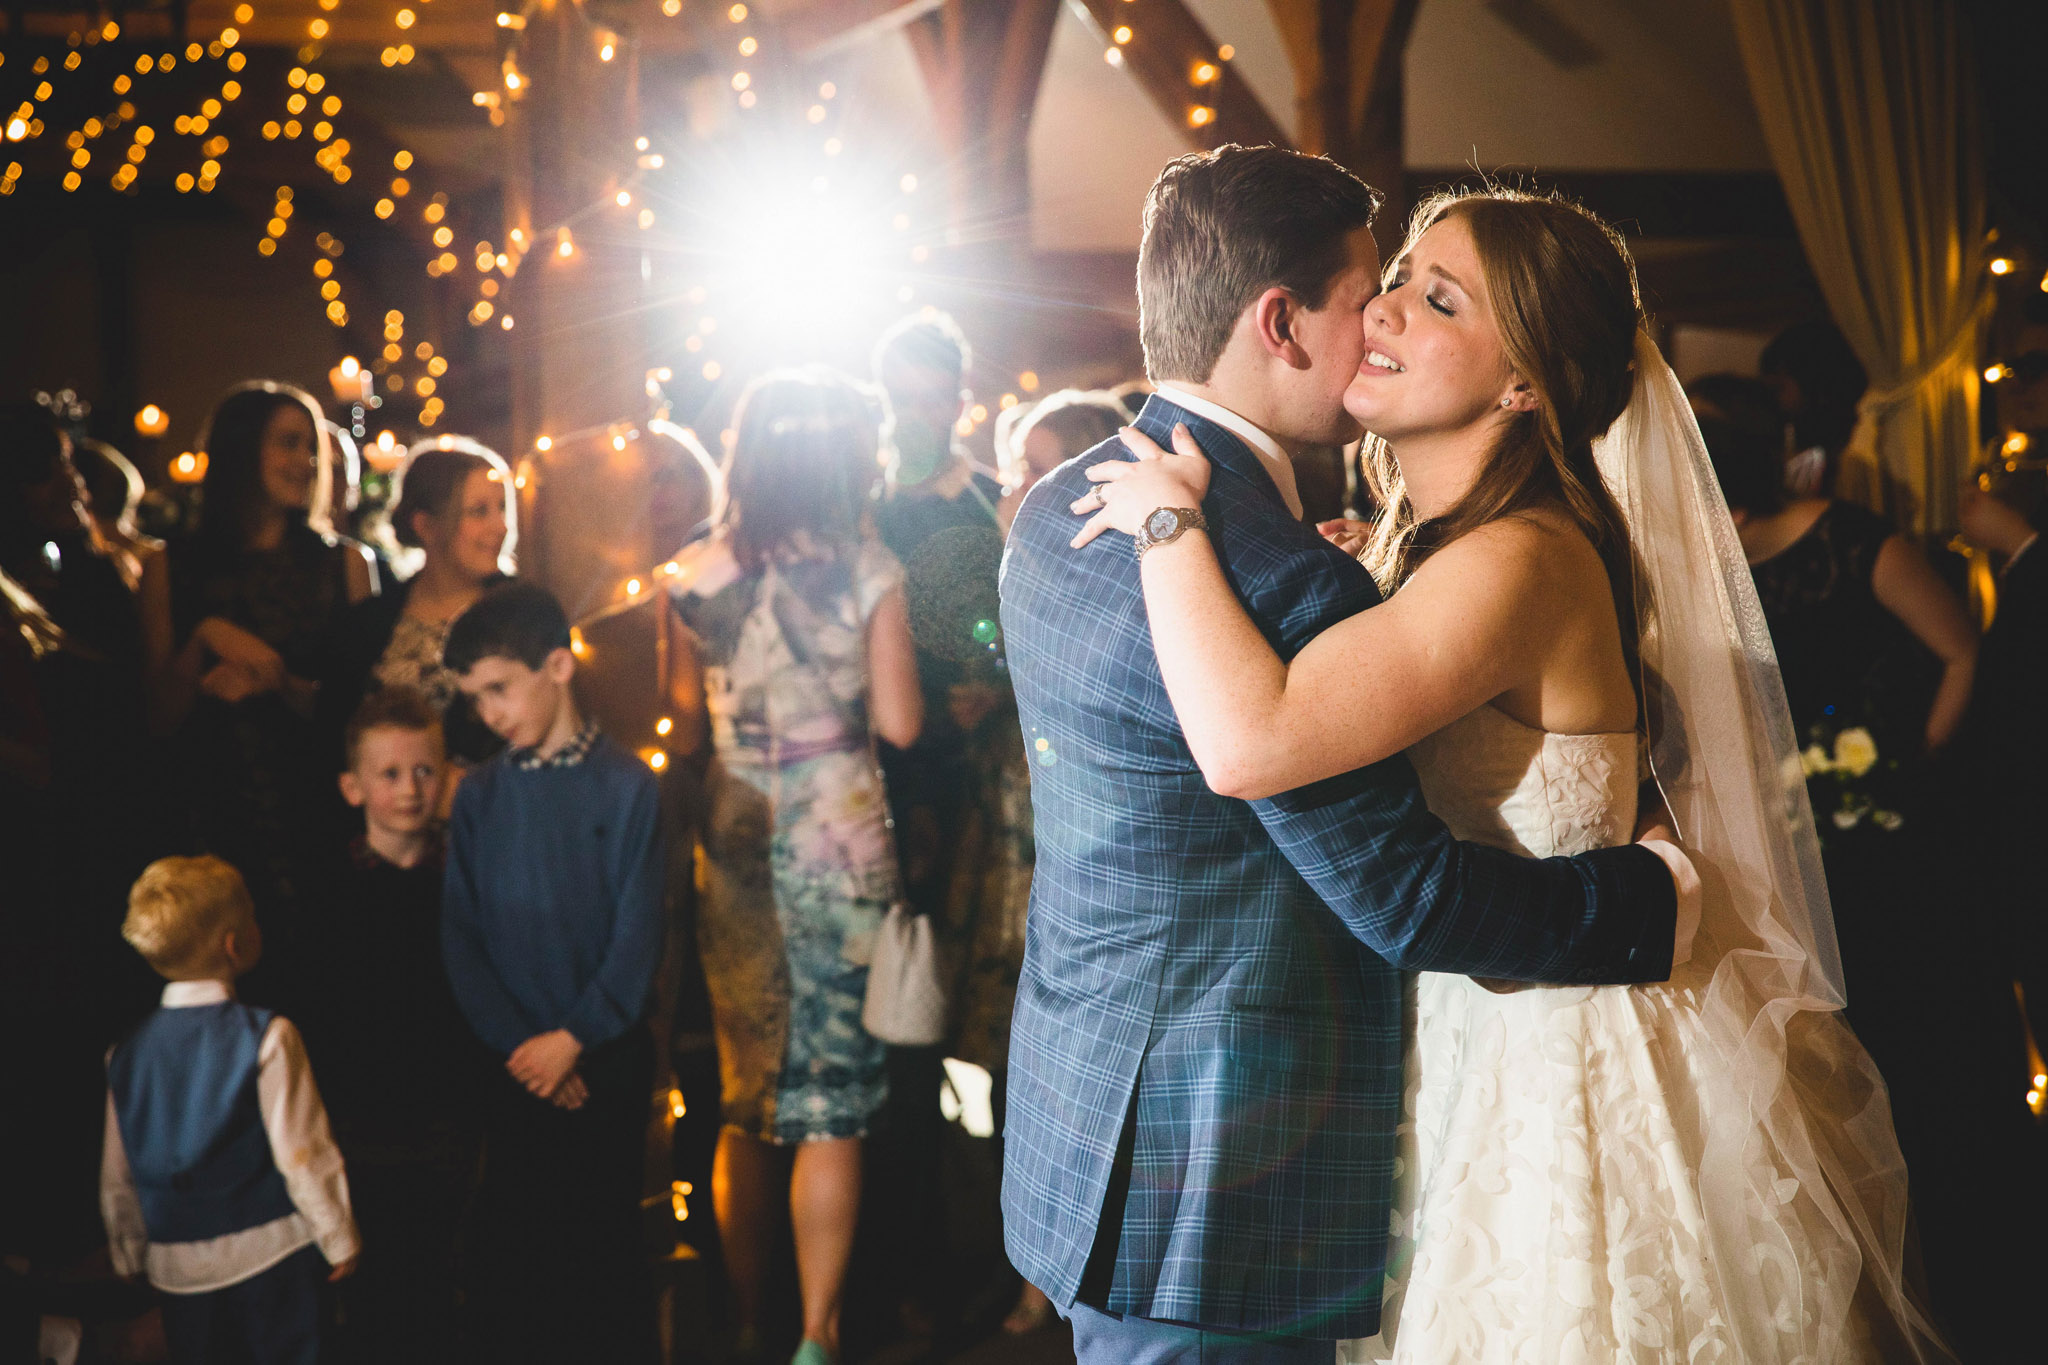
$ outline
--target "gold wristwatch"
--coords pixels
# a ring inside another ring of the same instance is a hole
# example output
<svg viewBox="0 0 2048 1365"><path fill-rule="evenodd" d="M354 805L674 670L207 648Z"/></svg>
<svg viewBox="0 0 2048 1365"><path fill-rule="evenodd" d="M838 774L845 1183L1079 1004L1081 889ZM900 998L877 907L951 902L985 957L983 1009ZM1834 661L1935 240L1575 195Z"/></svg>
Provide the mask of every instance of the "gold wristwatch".
<svg viewBox="0 0 2048 1365"><path fill-rule="evenodd" d="M1134 539L1134 553L1140 558L1152 547L1172 542L1190 529L1208 530L1207 520L1199 508L1160 507L1148 515Z"/></svg>

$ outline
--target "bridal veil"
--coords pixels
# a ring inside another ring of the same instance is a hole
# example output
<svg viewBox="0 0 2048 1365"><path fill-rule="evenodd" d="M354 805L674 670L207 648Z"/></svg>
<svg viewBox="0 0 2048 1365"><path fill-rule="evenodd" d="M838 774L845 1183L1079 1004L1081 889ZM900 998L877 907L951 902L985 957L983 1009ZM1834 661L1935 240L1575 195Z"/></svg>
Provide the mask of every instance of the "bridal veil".
<svg viewBox="0 0 2048 1365"><path fill-rule="evenodd" d="M1739 1359L1778 1358L1780 1350L1750 1352L1744 1338L1799 1336L1811 1362L1950 1361L1911 1286L1907 1181L1883 1080L1843 1019L1844 976L1796 741L1772 645L1743 553L1686 396L1652 341L1638 333L1632 401L1593 450L1603 478L1623 512L1635 551L1650 768L1704 883L1703 921L1693 955L1707 1055L1694 1071L1706 1091L1696 1099L1704 1140L1696 1176L1705 1223L1701 1242L1719 1270ZM1820 1254L1821 1275L1799 1273L1784 1228L1798 1225Z"/></svg>

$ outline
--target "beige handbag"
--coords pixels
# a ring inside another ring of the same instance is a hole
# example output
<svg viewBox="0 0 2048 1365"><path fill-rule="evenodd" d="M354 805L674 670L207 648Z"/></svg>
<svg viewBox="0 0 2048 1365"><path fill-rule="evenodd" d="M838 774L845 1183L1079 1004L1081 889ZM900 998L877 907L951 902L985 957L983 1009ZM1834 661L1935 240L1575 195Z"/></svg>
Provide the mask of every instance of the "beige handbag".
<svg viewBox="0 0 2048 1365"><path fill-rule="evenodd" d="M862 1015L864 1029L884 1043L899 1046L931 1046L945 1040L947 1005L941 981L938 947L929 915L912 913L907 906L898 903L889 910L876 933Z"/></svg>

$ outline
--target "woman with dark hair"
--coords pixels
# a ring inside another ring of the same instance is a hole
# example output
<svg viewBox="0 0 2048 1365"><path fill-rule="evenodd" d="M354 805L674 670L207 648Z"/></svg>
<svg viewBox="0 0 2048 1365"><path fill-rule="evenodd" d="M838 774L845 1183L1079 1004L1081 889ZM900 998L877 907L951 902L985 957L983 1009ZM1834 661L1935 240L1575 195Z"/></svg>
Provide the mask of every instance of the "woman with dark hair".
<svg viewBox="0 0 2048 1365"><path fill-rule="evenodd" d="M344 721L366 693L391 685L416 689L441 713L449 758L459 766L490 759L503 745L481 721L440 658L450 624L488 589L514 572L516 514L512 473L498 454L467 437L441 436L413 447L399 471L388 519L396 564L409 571L401 582L350 609L323 711Z"/></svg>
<svg viewBox="0 0 2048 1365"><path fill-rule="evenodd" d="M66 647L51 658L62 666L44 670L47 676L63 677L48 702L67 748L64 776L79 780L95 769L125 768L130 776L122 789L141 798L151 757L145 750L141 628L135 596L124 580L119 564L100 539L85 508L82 482L72 459L77 448L53 414L39 403L0 405L0 567L63 632Z"/></svg>
<svg viewBox="0 0 2048 1365"><path fill-rule="evenodd" d="M1869 385L1867 370L1838 328L1828 321L1808 321L1785 329L1767 345L1759 358L1759 372L1774 389L1779 405L1793 429L1794 452L1786 463L1787 490L1802 496L1832 496L1841 467L1841 459L1856 426L1859 404Z"/></svg>
<svg viewBox="0 0 2048 1365"><path fill-rule="evenodd" d="M672 592L678 613L696 636L713 752L707 783L699 940L719 1042L724 1095L714 1194L743 1344L756 1341L775 1207L786 1194L793 1222L804 1318L800 1365L827 1365L838 1358L840 1303L861 1192L861 1140L886 1096L883 1046L861 1024L869 951L881 918L902 892L873 741L909 746L924 718L899 564L876 539L866 511L875 470L876 422L863 393L829 371L783 371L758 379L741 398L726 466L719 531L679 554Z"/></svg>
<svg viewBox="0 0 2048 1365"><path fill-rule="evenodd" d="M1784 457L1755 426L1718 404L1704 404L1695 396L1702 433L1771 629L1794 724L1801 737L1822 721L1870 726L1883 754L1912 761L1942 750L1958 730L1969 704L1979 635L1960 598L1941 580L1922 551L1880 516L1847 501L1788 494L1783 482Z"/></svg>
<svg viewBox="0 0 2048 1365"><path fill-rule="evenodd" d="M376 590L371 559L360 544L335 535L324 517L330 469L319 407L306 392L286 384L257 380L229 391L210 416L200 444L206 461L197 525L145 565L142 588L144 650L154 725L175 737L177 777L189 788L185 806L197 844L235 864L247 880L273 944L265 974L273 984L292 970L292 941L303 874L326 826L334 765L316 713L321 680L332 674L344 612Z"/></svg>
<svg viewBox="0 0 2048 1365"><path fill-rule="evenodd" d="M1433 814L1457 836L1532 858L1577 854L1678 828L1696 865L1698 934L1682 930L1668 983L1513 987L1424 970L1411 988L1403 1121L1381 1157L1397 1174L1381 1335L1345 1346L1344 1360L1412 1362L1582 1359L1670 1365L1711 1355L1761 1364L1942 1357L1904 1283L1905 1182L1880 1078L1841 1019L1840 971L1783 699L1740 556L1682 391L1643 328L1633 264L1619 236L1575 204L1489 189L1427 200L1363 316L1364 352L1343 404L1364 430L1379 519L1362 538L1334 526L1386 595L1282 657L1235 594L1201 510L1212 470L1185 424L1171 430L1172 455L1133 429L1123 439L1141 458L1098 463L1074 512L1097 514L1077 543L1112 528L1134 535L1152 645L1195 766L1218 792L1298 810L1323 799L1302 789L1388 760L1412 761Z"/></svg>

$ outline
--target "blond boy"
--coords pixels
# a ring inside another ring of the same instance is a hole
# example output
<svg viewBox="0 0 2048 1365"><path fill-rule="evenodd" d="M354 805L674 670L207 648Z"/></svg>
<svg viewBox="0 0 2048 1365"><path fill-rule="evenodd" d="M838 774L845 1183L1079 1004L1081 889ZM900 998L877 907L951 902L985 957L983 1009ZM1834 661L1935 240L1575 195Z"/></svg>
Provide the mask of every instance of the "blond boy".
<svg viewBox="0 0 2048 1365"><path fill-rule="evenodd" d="M344 1171L298 1032L287 1019L237 1001L232 983L261 959L262 939L245 884L234 868L218 859L175 857L151 863L133 887L122 936L167 980L159 1008L111 1050L100 1198L115 1268L124 1275L144 1274L163 1295L163 1320L173 1362L202 1362L225 1344L259 1361L310 1365L318 1358L320 1284L352 1273L360 1247Z"/></svg>

